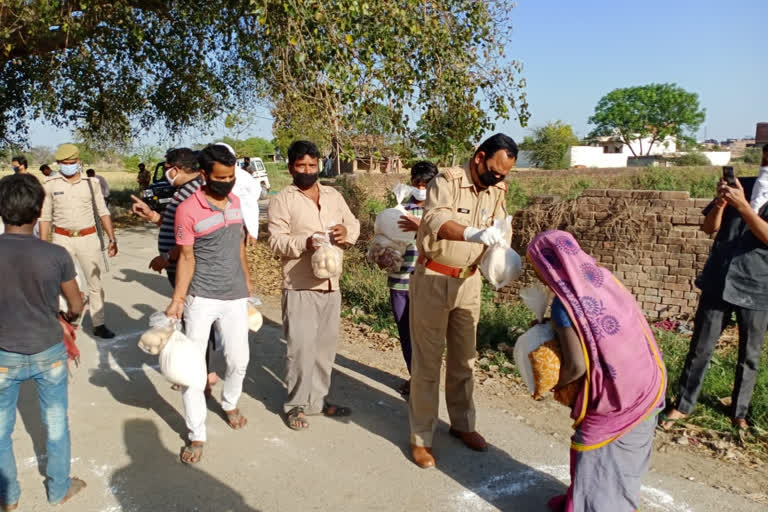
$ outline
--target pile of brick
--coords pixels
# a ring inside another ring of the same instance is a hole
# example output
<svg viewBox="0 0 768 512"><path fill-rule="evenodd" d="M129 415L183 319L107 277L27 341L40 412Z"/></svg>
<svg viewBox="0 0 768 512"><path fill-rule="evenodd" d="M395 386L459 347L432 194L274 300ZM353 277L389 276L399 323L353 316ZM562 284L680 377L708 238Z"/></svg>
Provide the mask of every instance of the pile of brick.
<svg viewBox="0 0 768 512"><path fill-rule="evenodd" d="M535 200L531 206L516 213L514 220L513 248L523 255L531 238L537 232L549 229L562 229L572 233L588 253L609 270L631 291L650 319L693 316L698 302L699 292L693 282L703 268L712 244L711 238L699 230L703 219L701 212L710 199L692 199L688 192L592 189L584 192L578 199L561 201L553 197L542 197ZM521 280L498 294L498 300L517 302L519 289L537 281L530 264L526 260Z"/></svg>

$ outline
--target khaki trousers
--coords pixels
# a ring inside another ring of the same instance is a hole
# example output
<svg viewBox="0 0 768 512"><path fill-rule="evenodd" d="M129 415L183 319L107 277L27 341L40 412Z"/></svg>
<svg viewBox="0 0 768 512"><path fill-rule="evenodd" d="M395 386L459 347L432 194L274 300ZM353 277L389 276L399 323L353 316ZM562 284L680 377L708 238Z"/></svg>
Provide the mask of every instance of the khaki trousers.
<svg viewBox="0 0 768 512"><path fill-rule="evenodd" d="M303 407L306 414L317 414L321 412L330 387L332 370L337 350L341 305L341 291L326 292L307 290L292 290L284 289L282 293L282 318L287 349L286 362L286 381L288 395L283 407L286 413L295 407Z"/></svg>
<svg viewBox="0 0 768 512"><path fill-rule="evenodd" d="M53 243L62 246L79 265L83 273L83 277L87 283L89 304L88 305L92 321L94 327L104 325L104 293L101 278L101 269L100 265L102 257L99 239L96 233L80 237L70 237L54 233L52 239Z"/></svg>
<svg viewBox="0 0 768 512"><path fill-rule="evenodd" d="M411 443L418 446L431 447L434 432L438 421L440 376L443 352L447 344L445 395L451 426L458 431L470 432L475 430L475 409L473 401L473 369L476 356L476 332L480 313L481 297L481 278L479 272L467 279L454 278L433 272L418 265L410 281L410 320L412 343L412 369L409 408Z"/></svg>

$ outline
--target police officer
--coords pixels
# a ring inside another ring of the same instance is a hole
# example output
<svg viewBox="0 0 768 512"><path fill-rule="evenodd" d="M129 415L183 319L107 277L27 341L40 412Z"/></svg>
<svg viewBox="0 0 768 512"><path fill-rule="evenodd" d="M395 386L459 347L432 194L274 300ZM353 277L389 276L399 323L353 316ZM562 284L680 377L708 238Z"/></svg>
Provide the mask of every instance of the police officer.
<svg viewBox="0 0 768 512"><path fill-rule="evenodd" d="M433 435L438 419L440 373L443 353L447 343L446 401L451 424L450 434L459 439L469 448L478 451L487 451L487 443L475 429L475 409L473 401L473 367L476 356L476 335L481 303L481 278L478 265L487 245L503 240L504 234L493 226L494 220L506 218L505 194L506 188L504 180L516 163L518 148L511 138L503 134L496 134L481 144L470 161L464 167L446 169L429 184L424 216L417 235L419 259L410 283L410 316L412 340L412 376L409 406L410 436L413 460L419 467L426 468L436 465L432 450Z"/></svg>
<svg viewBox="0 0 768 512"><path fill-rule="evenodd" d="M110 214L106 206L98 180L91 178L81 178L81 166L78 148L72 144L64 144L59 147L55 155L60 168L59 174L46 180L44 184L46 194L40 219L40 239L48 240L53 226L52 241L66 249L74 260L78 262L87 282L89 297L89 307L95 336L106 339L115 337L113 333L105 326L104 315L104 295L101 278L101 243L98 236L93 209L94 202L105 234L109 238L108 255L113 258L118 251Z"/></svg>

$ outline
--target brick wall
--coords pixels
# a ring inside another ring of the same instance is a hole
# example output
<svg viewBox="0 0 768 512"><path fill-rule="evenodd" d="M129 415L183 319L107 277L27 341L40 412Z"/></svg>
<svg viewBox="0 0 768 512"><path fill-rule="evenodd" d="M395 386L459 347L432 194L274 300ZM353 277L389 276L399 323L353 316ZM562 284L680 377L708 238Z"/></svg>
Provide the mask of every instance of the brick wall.
<svg viewBox="0 0 768 512"><path fill-rule="evenodd" d="M583 248L627 286L650 318L691 317L697 305L699 292L693 283L706 261L713 241L699 229L703 220L701 210L709 203L710 199L691 199L688 192L643 191L635 190L586 190L578 199L563 202L553 197L538 197L531 206L515 213L513 246L523 257L528 242L535 233L549 229L561 229L572 233ZM498 295L499 301L518 301L518 289L538 281L524 257L524 272L521 280L510 288L502 290Z"/></svg>

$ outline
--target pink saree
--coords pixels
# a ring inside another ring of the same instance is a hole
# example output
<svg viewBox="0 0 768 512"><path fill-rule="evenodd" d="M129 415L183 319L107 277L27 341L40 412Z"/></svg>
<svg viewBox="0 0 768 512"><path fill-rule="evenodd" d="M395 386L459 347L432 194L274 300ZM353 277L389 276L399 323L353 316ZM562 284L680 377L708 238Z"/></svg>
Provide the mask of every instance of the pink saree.
<svg viewBox="0 0 768 512"><path fill-rule="evenodd" d="M643 314L630 292L623 287L608 270L598 266L593 258L584 252L571 234L561 231L548 231L537 236L528 246L527 255L541 278L563 303L581 340L587 368L582 388L572 408L575 432L572 441L572 472L579 453L598 449L612 443L658 410L663 403L666 384L666 372L657 343ZM559 510L571 510L566 503L557 506Z"/></svg>

